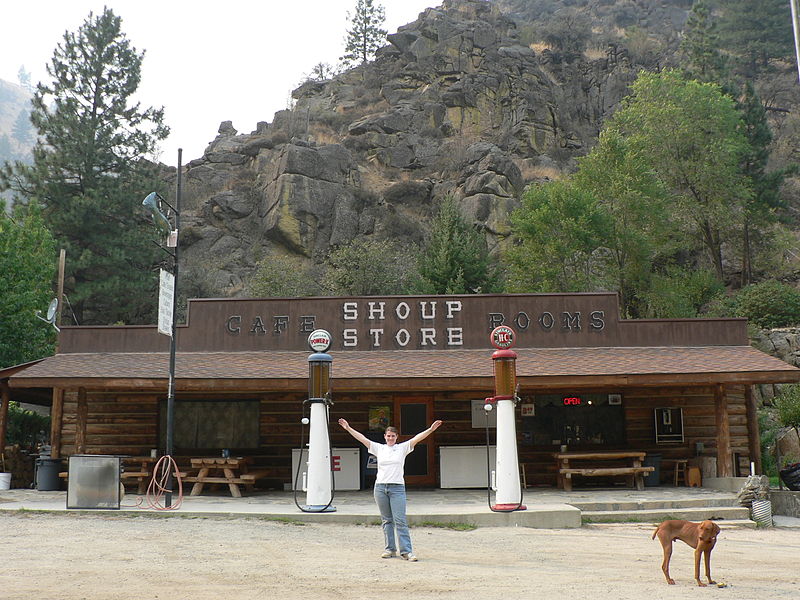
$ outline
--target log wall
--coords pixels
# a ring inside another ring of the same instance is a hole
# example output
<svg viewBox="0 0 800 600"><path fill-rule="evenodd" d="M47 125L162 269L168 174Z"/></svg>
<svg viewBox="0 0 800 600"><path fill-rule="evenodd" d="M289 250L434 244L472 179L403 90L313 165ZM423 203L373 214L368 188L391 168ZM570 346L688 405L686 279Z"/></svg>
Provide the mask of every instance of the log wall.
<svg viewBox="0 0 800 600"><path fill-rule="evenodd" d="M705 456L716 456L714 389L709 386L677 388L633 388L622 390L626 436L626 442L622 447L602 446L604 450L628 448L661 454L663 462L678 458L694 458L697 441L703 444ZM85 395L87 408L85 454L123 454L142 456L159 447L159 396L152 394L118 394L88 390ZM263 487L281 489L290 481L291 450L300 447L304 393L265 393L254 396L250 393L246 398L256 398L260 401L259 450L230 448L234 455L251 455L257 468L269 472ZM485 443L485 429L471 427L471 401L492 395L491 389L484 392L451 392L432 394L435 418L442 419L445 424L436 432L434 441L437 446L480 445ZM392 405L394 395L339 393L334 391L334 405L331 409L331 442L333 446L354 447L358 444L335 424L336 418L345 417L358 431L367 432L368 407L372 405ZM739 455L743 474L749 469L750 456L744 386L726 387L729 418L731 451ZM555 486L554 446L526 446L518 439L520 462L525 463L528 485ZM654 409L663 406L682 407L685 439L683 443L655 444ZM64 397L61 457L76 453L76 441L80 441L78 421L79 390L66 390ZM180 463L190 456L217 455L219 448L185 450L178 448L174 453ZM671 481L671 467L661 469L661 481ZM209 400L210 394L194 397L181 395L181 399ZM571 445L570 450L599 449L595 446ZM213 395L217 399L243 398L242 395ZM581 390L606 393L611 390ZM491 429L490 434L493 444L495 432ZM518 419L517 432L522 430Z"/></svg>

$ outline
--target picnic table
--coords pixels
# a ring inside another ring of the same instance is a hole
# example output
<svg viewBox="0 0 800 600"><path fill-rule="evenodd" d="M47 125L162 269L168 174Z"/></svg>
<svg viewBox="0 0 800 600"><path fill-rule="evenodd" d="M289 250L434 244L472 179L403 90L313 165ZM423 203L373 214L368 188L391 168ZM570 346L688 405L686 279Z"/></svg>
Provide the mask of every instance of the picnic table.
<svg viewBox="0 0 800 600"><path fill-rule="evenodd" d="M120 476L123 484L133 481L137 482L137 493L143 495L152 478L154 465L157 459L150 456L126 456L121 458L123 465L123 471Z"/></svg>
<svg viewBox="0 0 800 600"><path fill-rule="evenodd" d="M241 486L253 486L261 473L257 471L249 471L247 466L251 463L249 457L198 457L190 459L191 468L189 473L182 480L189 483L194 483L190 495L195 496L201 494L206 484L227 484L231 495L238 498L242 497Z"/></svg>
<svg viewBox="0 0 800 600"><path fill-rule="evenodd" d="M644 490L644 474L654 471L655 467L642 465L646 455L645 451L612 451L606 452L593 451L589 452L562 452L554 454L557 465L558 487L567 491L572 491L572 476L577 475L588 477L595 476L616 476L623 475L627 477L629 485L639 490ZM581 466L576 466L574 462L579 462Z"/></svg>

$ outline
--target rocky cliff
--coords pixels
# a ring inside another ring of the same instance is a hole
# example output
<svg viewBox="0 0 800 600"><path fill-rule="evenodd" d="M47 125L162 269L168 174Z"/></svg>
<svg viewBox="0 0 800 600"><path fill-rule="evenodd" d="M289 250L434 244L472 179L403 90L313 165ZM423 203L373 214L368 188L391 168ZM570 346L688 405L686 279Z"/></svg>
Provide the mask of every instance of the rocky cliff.
<svg viewBox="0 0 800 600"><path fill-rule="evenodd" d="M261 122L253 133L240 134L226 121L202 157L185 165L182 244L191 295L231 296L246 293L246 281L260 259L276 254L300 256L309 264L320 263L330 248L362 236L390 237L419 242L424 238L436 200L450 194L459 200L466 215L485 230L490 247L496 249L509 236L509 217L526 182L558 175L575 156L588 151L604 118L617 104L636 75L634 66L616 53L581 62L567 70L550 52L536 52L520 42L515 23L494 4L479 0L445 0L441 7L425 10L416 21L387 36L390 44L379 51L376 60L325 81L308 81L293 92L294 108L277 113L271 123Z"/></svg>

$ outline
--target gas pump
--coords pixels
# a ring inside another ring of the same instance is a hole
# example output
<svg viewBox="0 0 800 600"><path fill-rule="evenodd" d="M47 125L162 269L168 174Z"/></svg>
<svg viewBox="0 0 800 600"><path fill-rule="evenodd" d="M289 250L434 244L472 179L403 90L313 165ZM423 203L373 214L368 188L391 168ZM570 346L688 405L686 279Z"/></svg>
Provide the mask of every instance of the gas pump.
<svg viewBox="0 0 800 600"><path fill-rule="evenodd" d="M502 325L492 330L490 338L492 344L497 350L492 354L495 382L495 396L486 399L484 407L487 414L487 458L489 445L488 434L488 412L496 408L497 414L496 439L496 462L494 471L489 470L489 487L487 491L490 509L495 512L510 512L527 509L522 502L522 489L520 484L515 419L515 407L519 399L516 392L516 361L517 355L511 348L514 344L515 332L509 327ZM496 495L495 505L491 503L491 489L495 489Z"/></svg>
<svg viewBox="0 0 800 600"><path fill-rule="evenodd" d="M331 336L327 331L319 329L311 333L308 339L309 346L316 352L308 356L309 370L309 397L304 402L303 430L309 423L308 448L308 461L303 464L303 437L301 433L301 446L298 466L294 484L295 504L304 512L333 512L337 509L332 506L335 488L331 460L331 448L328 428L329 408L333 403L331 399L330 380L332 357L326 353L331 344ZM297 481L302 470L303 480L302 490L306 492L306 505L302 506L297 502ZM305 416L305 408L310 405L310 418Z"/></svg>

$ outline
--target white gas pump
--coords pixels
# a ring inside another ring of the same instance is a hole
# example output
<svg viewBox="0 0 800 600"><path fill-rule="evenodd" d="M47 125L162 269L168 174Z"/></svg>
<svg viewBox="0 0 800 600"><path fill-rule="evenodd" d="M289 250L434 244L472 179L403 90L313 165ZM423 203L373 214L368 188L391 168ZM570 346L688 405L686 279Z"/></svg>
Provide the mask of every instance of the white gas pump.
<svg viewBox="0 0 800 600"><path fill-rule="evenodd" d="M510 348L514 345L515 332L509 327L501 325L493 330L490 338L491 342L497 349L492 356L495 380L495 396L487 399L484 407L487 413L495 407L497 414L496 439L496 458L495 469L491 474L489 485L496 493L495 504L489 503L491 510L497 512L508 512L527 509L522 502L522 489L520 483L515 418L515 408L519 399L516 393L516 381L515 362L518 355Z"/></svg>
<svg viewBox="0 0 800 600"><path fill-rule="evenodd" d="M333 512L337 510L332 505L334 494L333 472L331 466L331 448L328 428L329 418L329 408L332 404L330 388L330 376L332 357L326 353L331 344L331 336L326 330L316 330L309 335L308 344L315 353L308 356L309 370L309 397L304 404L310 405L310 418L303 417L303 424L309 424L308 449L308 461L303 464L303 449L301 441L300 461L298 465L298 475L303 471L303 489L306 493L306 505L300 506L295 498L295 503L303 512ZM297 482L295 482L295 497L297 492Z"/></svg>

